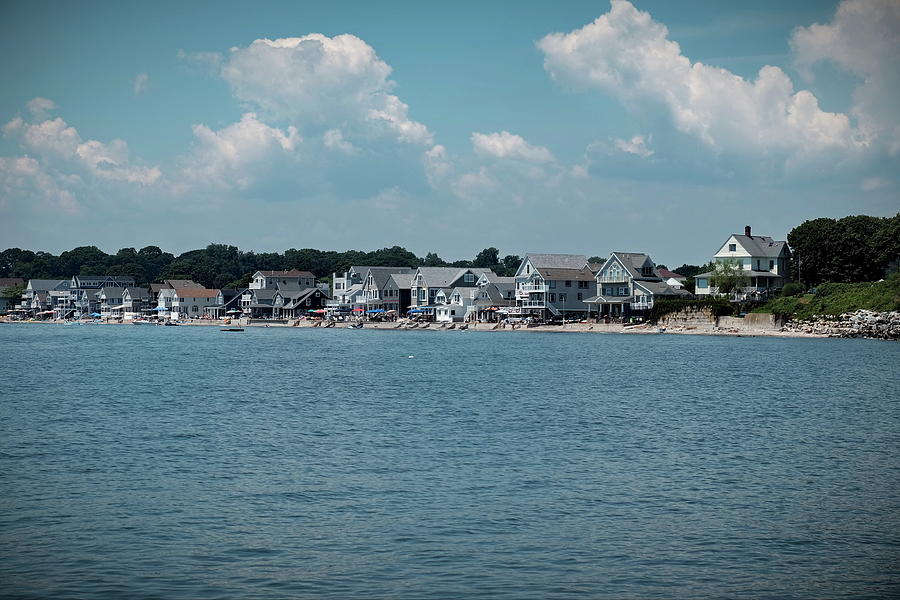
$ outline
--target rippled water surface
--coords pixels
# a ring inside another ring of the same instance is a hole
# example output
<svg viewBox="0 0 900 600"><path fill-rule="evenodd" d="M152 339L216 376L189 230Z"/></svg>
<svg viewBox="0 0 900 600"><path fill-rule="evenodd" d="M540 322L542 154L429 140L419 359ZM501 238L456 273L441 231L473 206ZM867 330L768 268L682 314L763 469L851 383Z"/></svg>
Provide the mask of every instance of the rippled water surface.
<svg viewBox="0 0 900 600"><path fill-rule="evenodd" d="M192 327L1 325L0 330L0 596L34 598L743 598L884 598L900 596L900 344L871 341L572 334L254 329L239 334Z"/></svg>

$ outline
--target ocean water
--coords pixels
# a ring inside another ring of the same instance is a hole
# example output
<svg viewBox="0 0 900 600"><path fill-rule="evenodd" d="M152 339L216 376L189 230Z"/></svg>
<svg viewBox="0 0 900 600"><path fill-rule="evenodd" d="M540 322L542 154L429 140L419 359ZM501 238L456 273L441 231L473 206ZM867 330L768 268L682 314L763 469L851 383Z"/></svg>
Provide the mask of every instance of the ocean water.
<svg viewBox="0 0 900 600"><path fill-rule="evenodd" d="M411 598L812 598L898 598L900 587L900 344L874 341L569 334L289 329L248 329L244 334L192 327L1 325L0 330L0 598Z"/></svg>

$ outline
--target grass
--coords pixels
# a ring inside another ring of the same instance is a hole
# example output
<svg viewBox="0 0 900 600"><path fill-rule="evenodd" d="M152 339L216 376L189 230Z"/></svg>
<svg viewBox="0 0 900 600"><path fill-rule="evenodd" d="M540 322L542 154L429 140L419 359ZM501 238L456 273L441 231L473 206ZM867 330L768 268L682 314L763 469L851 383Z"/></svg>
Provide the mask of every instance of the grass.
<svg viewBox="0 0 900 600"><path fill-rule="evenodd" d="M753 312L771 313L788 316L796 320L806 320L815 315L836 315L861 309L883 312L900 310L900 275L894 274L884 281L856 283L825 283L817 287L815 294L778 298L754 310Z"/></svg>

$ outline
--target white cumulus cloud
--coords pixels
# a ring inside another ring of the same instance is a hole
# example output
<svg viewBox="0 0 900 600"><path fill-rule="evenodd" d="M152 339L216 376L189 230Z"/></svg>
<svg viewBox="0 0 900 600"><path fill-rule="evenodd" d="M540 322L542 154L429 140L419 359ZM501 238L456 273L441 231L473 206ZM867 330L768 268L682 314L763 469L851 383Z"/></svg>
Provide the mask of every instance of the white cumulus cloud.
<svg viewBox="0 0 900 600"><path fill-rule="evenodd" d="M535 162L552 162L554 158L551 152L545 147L531 145L520 136L504 131L488 134L472 133L471 140L476 153L497 158L509 158Z"/></svg>
<svg viewBox="0 0 900 600"><path fill-rule="evenodd" d="M301 37L274 39L257 39L248 46L232 48L221 67L221 75L228 82L236 98L259 109L260 113L269 117L288 120L297 124L317 124L332 129L341 124L353 125L369 132L389 134L401 142L430 144L433 136L424 125L408 118L408 106L391 93L394 84L389 78L392 68L377 56L373 48L360 38L347 34L331 37L313 33Z"/></svg>
<svg viewBox="0 0 900 600"><path fill-rule="evenodd" d="M779 67L767 66L760 70L755 81L748 81L727 70L692 61L681 53L680 45L668 38L668 29L625 0L612 0L610 11L584 27L567 33L551 33L536 44L545 55L544 66L554 80L575 88L600 90L618 97L623 103L663 106L678 131L695 137L717 153L763 156L773 152L798 157L829 151L852 151L866 146L865 136L852 127L847 115L822 111L815 96L807 91L795 91L789 78Z"/></svg>
<svg viewBox="0 0 900 600"><path fill-rule="evenodd" d="M808 78L812 76L812 66L821 61L831 61L861 80L853 95L852 114L857 120L866 139L883 139L892 155L900 154L900 110L897 105L900 94L900 3L895 0L845 0L839 6L831 22L796 28L790 41L796 65Z"/></svg>
<svg viewBox="0 0 900 600"><path fill-rule="evenodd" d="M629 140L625 140L619 139L615 140L615 146L621 151L639 156L646 159L655 153L648 147L649 139L645 141L644 136L636 135Z"/></svg>

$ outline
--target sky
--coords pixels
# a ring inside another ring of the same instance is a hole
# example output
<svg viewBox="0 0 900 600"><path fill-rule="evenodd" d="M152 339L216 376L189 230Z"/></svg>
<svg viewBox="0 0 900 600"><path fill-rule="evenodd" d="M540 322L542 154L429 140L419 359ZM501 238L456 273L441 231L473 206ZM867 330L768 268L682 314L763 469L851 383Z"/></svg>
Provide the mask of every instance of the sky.
<svg viewBox="0 0 900 600"><path fill-rule="evenodd" d="M400 244L421 256L433 251L446 260L469 259L485 247L498 247L502 255L551 252L606 256L612 251L646 252L668 266L705 263L729 235L751 225L754 233L784 240L791 229L808 219L862 214L889 216L900 210L900 0L672 2L668 0L524 2L264 2L4 2L0 29L0 246L55 252L92 244L107 252L156 245L175 254L219 242L258 252L300 248L371 250Z"/></svg>

